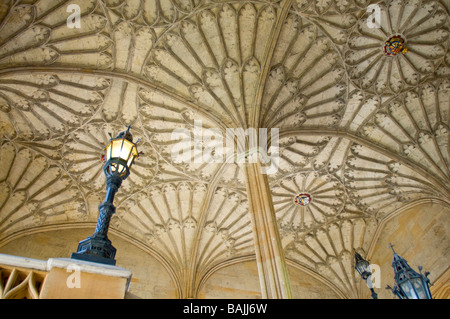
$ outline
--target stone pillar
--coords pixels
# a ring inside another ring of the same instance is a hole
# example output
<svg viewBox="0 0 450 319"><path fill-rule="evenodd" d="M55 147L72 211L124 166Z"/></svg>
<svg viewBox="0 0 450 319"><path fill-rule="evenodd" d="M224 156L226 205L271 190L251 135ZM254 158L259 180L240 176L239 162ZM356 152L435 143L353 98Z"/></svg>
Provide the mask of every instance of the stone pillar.
<svg viewBox="0 0 450 319"><path fill-rule="evenodd" d="M256 255L258 269L262 295L263 298L272 299L285 299L292 298L290 283L279 233L273 204L267 177L267 175L261 173L261 163L246 163L241 165L246 175L247 193L249 204L249 209L252 221Z"/></svg>

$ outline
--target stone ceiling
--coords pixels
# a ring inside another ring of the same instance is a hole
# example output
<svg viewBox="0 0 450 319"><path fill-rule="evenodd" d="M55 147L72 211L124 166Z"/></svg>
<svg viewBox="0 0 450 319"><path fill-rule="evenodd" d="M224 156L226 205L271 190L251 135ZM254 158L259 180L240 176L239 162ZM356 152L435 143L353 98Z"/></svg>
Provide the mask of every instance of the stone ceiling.
<svg viewBox="0 0 450 319"><path fill-rule="evenodd" d="M194 120L201 120L204 128L280 128L280 159L277 173L268 176L286 260L323 277L346 297L354 297L358 281L353 268L353 248L366 255L374 244L376 230L384 219L413 203L431 199L449 203L450 160L449 155L449 80L450 70L448 1L283 0L275 1L167 0L87 0L65 1L1 1L0 16L0 241L16 234L46 227L76 227L95 224L98 205L105 196L105 181L100 160L104 144L131 123L134 138L140 138L139 150L143 152L115 199L116 211L111 228L152 251L184 289L194 289L208 272L221 265L255 257L244 174L236 163L184 163L170 156L176 141L170 137L175 128L187 129L194 135ZM392 56L384 54L385 40L401 34L409 51ZM382 28L368 28L366 7L371 3L379 3ZM80 28L67 28L68 5L77 4L81 8ZM306 206L295 205L294 196L307 192L313 200Z"/></svg>

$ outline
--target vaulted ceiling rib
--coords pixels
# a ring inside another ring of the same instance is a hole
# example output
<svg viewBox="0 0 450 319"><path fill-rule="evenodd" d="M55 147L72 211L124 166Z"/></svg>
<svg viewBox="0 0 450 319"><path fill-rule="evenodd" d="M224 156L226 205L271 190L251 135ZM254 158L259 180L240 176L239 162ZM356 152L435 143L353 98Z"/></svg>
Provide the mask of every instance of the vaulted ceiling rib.
<svg viewBox="0 0 450 319"><path fill-rule="evenodd" d="M0 17L0 242L15 234L39 227L96 222L97 210L105 191L100 159L103 144L130 123L143 153L116 198L117 211L112 221L113 230L134 238L164 259L177 281L182 296L191 296L213 269L254 255L252 229L248 209L244 174L236 163L184 163L170 155L176 142L170 137L174 129L186 129L194 137L194 120L201 120L204 128L239 128L258 127L280 129L280 160L277 174L268 176L287 261L330 281L343 296L355 297L357 281L352 266L352 248L368 253L381 222L405 206L417 201L434 199L449 203L450 162L448 149L450 64L448 49L449 4L445 1L284 0L250 1L187 0L156 1L93 0L65 1L26 0L4 4ZM396 34L404 38L408 52L388 57L384 51L385 41ZM81 28L67 28L67 6L73 2L81 8ZM381 13L381 28L368 28L366 7L377 3ZM311 194L312 202L305 206L296 205L293 198L301 193Z"/></svg>

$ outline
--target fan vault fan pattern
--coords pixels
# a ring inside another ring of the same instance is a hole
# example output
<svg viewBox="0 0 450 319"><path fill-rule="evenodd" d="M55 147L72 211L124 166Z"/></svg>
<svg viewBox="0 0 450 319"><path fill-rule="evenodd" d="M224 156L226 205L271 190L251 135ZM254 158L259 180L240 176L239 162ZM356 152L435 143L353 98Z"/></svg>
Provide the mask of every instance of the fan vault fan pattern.
<svg viewBox="0 0 450 319"><path fill-rule="evenodd" d="M143 153L116 199L117 212L112 221L113 230L125 233L147 246L161 258L178 285L180 297L195 297L204 276L218 265L254 258L252 227L249 215L244 174L235 163L186 163L172 159L171 151L177 141L171 140L171 132L179 127L194 134L194 120L202 120L204 127L220 129L258 127L280 129L280 160L277 174L268 176L285 255L289 262L322 276L344 297L357 297L356 280L352 265L353 248L367 253L380 222L409 203L423 199L434 199L449 203L450 162L448 146L449 104L448 4L444 1L284 0L263 1L176 0L164 1L140 0L97 0L57 1L29 0L3 3L0 18L0 241L14 233L41 226L94 222L104 186L100 160L103 144L130 123ZM395 34L402 34L409 52L388 57L384 52L385 41ZM382 16L380 29L368 29L366 7L378 2ZM67 5L77 3L81 10L81 28L66 28ZM305 206L295 205L294 198L301 193L310 194L311 202Z"/></svg>

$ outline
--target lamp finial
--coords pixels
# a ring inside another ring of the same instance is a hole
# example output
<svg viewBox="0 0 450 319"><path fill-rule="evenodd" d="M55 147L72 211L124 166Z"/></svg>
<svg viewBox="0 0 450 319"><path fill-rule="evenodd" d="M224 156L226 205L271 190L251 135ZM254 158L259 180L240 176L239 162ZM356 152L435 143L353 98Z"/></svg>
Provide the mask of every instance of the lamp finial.
<svg viewBox="0 0 450 319"><path fill-rule="evenodd" d="M393 245L390 243L389 242L388 248L392 249L392 250L395 254L395 251L393 247L395 246Z"/></svg>

